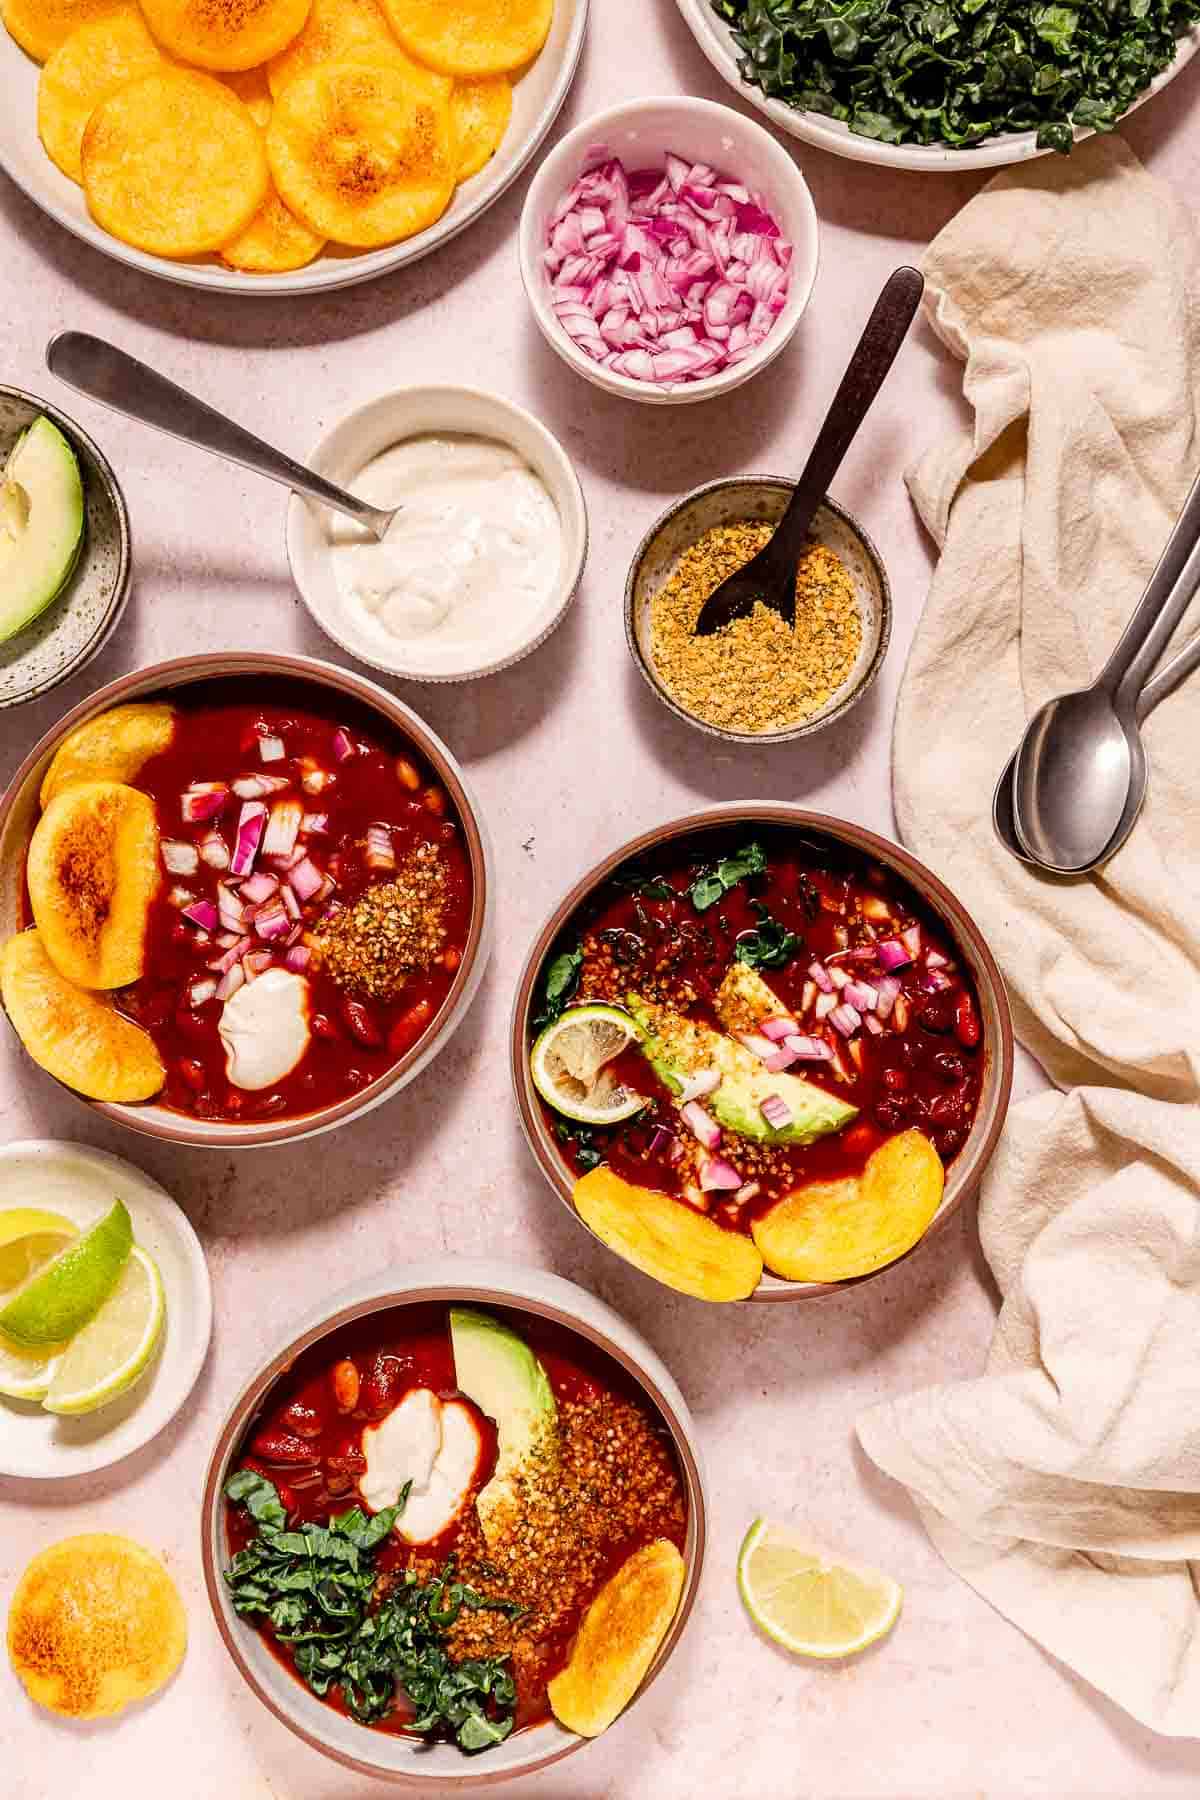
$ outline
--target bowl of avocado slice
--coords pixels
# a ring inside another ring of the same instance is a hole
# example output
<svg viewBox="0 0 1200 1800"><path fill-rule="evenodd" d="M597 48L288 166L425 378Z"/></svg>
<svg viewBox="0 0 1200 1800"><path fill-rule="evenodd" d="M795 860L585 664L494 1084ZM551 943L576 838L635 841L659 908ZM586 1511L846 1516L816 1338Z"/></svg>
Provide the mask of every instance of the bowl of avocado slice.
<svg viewBox="0 0 1200 1800"><path fill-rule="evenodd" d="M131 547L127 507L113 470L97 446L72 420L37 396L16 388L0 386L0 709L40 696L78 671L102 648L121 616L130 589Z"/></svg>

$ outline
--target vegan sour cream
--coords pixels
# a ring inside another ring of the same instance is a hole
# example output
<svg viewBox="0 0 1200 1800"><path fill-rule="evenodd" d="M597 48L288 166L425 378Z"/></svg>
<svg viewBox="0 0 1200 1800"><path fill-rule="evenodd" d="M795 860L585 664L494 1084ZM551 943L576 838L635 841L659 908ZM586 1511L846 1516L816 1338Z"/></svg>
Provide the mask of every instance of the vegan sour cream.
<svg viewBox="0 0 1200 1800"><path fill-rule="evenodd" d="M563 536L557 509L544 483L511 446L479 436L420 435L395 445L368 463L351 485L351 490L377 507L402 507L381 543L341 520L334 528L332 556L337 584L349 609L371 620L392 641L464 647L509 634L534 618L558 580Z"/></svg>

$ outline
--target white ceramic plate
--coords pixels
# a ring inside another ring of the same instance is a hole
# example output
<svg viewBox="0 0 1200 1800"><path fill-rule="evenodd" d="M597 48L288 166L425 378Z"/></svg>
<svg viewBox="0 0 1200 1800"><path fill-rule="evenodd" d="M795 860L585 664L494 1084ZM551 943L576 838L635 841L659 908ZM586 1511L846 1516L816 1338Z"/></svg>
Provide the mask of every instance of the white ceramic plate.
<svg viewBox="0 0 1200 1800"><path fill-rule="evenodd" d="M72 1477L110 1466L143 1446L172 1419L196 1383L207 1353L212 1323L211 1288L204 1254L193 1228L176 1203L150 1177L115 1155L81 1145L39 1139L0 1147L0 1195L5 1206L37 1205L68 1217L81 1226L89 1225L120 1198L131 1214L135 1239L158 1264L168 1310L162 1345L150 1367L126 1394L98 1412L76 1418L56 1417L35 1404L0 1398L0 1474L48 1480Z"/></svg>
<svg viewBox="0 0 1200 1800"><path fill-rule="evenodd" d="M499 151L479 173L457 188L446 212L432 227L400 243L362 254L328 248L314 263L298 271L276 275L256 275L229 270L215 258L177 262L144 253L115 239L90 220L82 190L59 171L41 147L35 122L39 68L4 30L0 28L0 166L36 205L81 239L129 266L186 286L261 295L309 293L353 285L416 261L459 233L499 198L526 166L554 122L570 88L581 53L589 0L556 0L553 21L545 47L514 85L512 119Z"/></svg>
<svg viewBox="0 0 1200 1800"><path fill-rule="evenodd" d="M743 81L739 72L737 48L728 25L714 14L709 0L677 0L678 7L705 57L732 88L783 132L844 158L883 166L929 172L942 172L994 168L1049 154L1037 147L1036 132L1013 133L989 139L971 148L887 144L851 132L845 124L812 111L801 111L764 95L761 90ZM1175 60L1145 91L1129 110L1136 110L1176 76L1200 47L1200 27L1181 39ZM1078 140L1093 134L1079 131Z"/></svg>

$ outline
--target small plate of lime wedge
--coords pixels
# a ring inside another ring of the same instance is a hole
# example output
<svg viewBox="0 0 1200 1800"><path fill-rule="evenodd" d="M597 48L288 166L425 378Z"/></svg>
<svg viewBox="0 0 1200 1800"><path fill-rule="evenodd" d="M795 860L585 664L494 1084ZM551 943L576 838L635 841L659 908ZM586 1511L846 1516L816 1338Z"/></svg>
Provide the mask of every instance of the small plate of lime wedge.
<svg viewBox="0 0 1200 1800"><path fill-rule="evenodd" d="M212 1322L211 1288L203 1251L186 1216L158 1184L125 1160L91 1147L41 1140L0 1147L0 1474L37 1479L65 1478L105 1468L141 1447L170 1421L194 1386L207 1354Z"/></svg>

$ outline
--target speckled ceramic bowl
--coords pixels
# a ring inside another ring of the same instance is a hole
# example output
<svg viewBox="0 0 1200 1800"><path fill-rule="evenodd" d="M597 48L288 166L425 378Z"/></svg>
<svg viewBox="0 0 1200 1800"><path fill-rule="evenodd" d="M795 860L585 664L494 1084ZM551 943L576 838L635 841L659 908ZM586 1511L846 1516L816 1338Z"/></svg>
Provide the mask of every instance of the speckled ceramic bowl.
<svg viewBox="0 0 1200 1800"><path fill-rule="evenodd" d="M573 1177L550 1126L529 1069L530 1020L539 996L539 980L547 959L579 910L616 870L668 844L725 827L785 827L805 836L829 839L895 870L937 917L971 975L982 1011L984 1071L979 1103L966 1141L948 1167L940 1209L910 1255L948 1220L977 1185L992 1156L1006 1116L1013 1078L1014 1044L1010 1011L1002 975L979 929L961 902L926 866L899 845L859 825L783 803L748 800L718 807L661 825L618 847L576 882L547 919L530 950L518 984L510 1028L510 1060L515 1096L523 1132L545 1177L575 1219L586 1230L572 1203ZM751 1301L797 1301L833 1294L881 1277L895 1264L886 1264L868 1275L839 1282L790 1282L765 1271Z"/></svg>
<svg viewBox="0 0 1200 1800"><path fill-rule="evenodd" d="M683 553L712 527L750 520L778 522L796 484L783 477L751 475L716 481L695 490L671 506L650 527L634 554L626 584L625 619L627 642L636 667L658 698L678 717L715 738L758 747L788 742L813 734L843 717L872 685L881 669L890 638L892 613L890 589L883 562L867 534L848 512L827 497L817 512L811 530L815 539L838 555L851 575L861 626L861 643L851 674L816 714L799 724L775 732L737 732L710 724L680 704L666 688L653 661L651 615L653 599L673 574Z"/></svg>
<svg viewBox="0 0 1200 1800"><path fill-rule="evenodd" d="M229 1557L221 1488L241 1445L274 1383L304 1349L346 1324L387 1308L433 1302L500 1307L549 1321L604 1351L635 1384L664 1426L674 1449L687 1502L686 1578L677 1613L649 1671L625 1712L636 1705L676 1649L691 1613L701 1578L706 1542L706 1494L697 1434L685 1401L669 1370L640 1334L601 1300L573 1283L534 1268L447 1256L430 1262L377 1271L319 1305L281 1337L232 1399L209 1462L201 1511L202 1552L208 1594L223 1641L243 1677L269 1710L307 1743L346 1768L422 1792L488 1787L540 1770L585 1747L587 1741L552 1721L518 1733L484 1754L467 1757L450 1744L425 1745L414 1739L365 1728L316 1698L269 1650L260 1633L235 1613L221 1572Z"/></svg>
<svg viewBox="0 0 1200 1800"><path fill-rule="evenodd" d="M0 645L0 709L40 696L80 670L104 645L121 617L130 590L131 544L127 507L113 470L97 446L69 417L38 397L15 388L0 386L0 466L6 461L18 437L41 415L47 415L69 440L79 460L85 493L85 538L78 565L62 594L24 630Z"/></svg>

